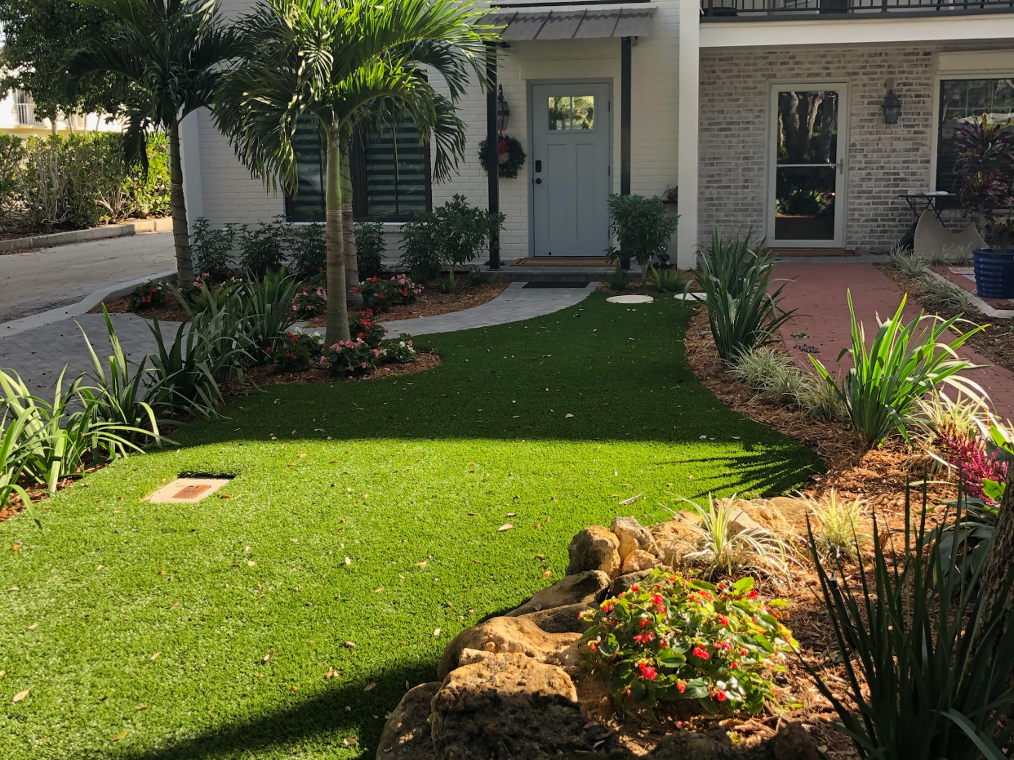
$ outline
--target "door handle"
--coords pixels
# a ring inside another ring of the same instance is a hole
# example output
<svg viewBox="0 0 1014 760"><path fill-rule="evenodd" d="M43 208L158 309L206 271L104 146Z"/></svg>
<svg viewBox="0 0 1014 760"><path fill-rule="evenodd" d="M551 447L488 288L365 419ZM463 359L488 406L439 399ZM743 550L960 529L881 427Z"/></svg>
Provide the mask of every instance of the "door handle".
<svg viewBox="0 0 1014 760"><path fill-rule="evenodd" d="M839 174L844 174L844 158L840 158L838 161L838 166Z"/></svg>
<svg viewBox="0 0 1014 760"><path fill-rule="evenodd" d="M540 184L542 183L542 179L540 178L536 178L535 180L535 184Z"/></svg>

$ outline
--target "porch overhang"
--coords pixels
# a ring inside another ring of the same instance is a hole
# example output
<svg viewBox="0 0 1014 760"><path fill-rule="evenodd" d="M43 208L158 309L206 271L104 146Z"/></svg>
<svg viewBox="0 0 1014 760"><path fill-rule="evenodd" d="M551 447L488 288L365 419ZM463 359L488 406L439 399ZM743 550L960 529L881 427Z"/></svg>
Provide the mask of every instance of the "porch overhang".
<svg viewBox="0 0 1014 760"><path fill-rule="evenodd" d="M646 1L637 3L617 4L502 6L482 18L481 23L503 27L499 37L505 41L550 40L639 37L651 35L656 7Z"/></svg>

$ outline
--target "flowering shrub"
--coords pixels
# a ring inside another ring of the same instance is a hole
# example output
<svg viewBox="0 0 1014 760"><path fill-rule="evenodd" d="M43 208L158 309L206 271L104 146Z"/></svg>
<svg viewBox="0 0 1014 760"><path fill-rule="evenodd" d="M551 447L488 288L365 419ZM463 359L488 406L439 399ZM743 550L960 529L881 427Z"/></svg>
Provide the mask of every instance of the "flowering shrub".
<svg viewBox="0 0 1014 760"><path fill-rule="evenodd" d="M385 327L373 320L375 313L369 309L362 310L359 316L350 321L350 333L352 337L361 339L374 348L379 348L384 340L386 335Z"/></svg>
<svg viewBox="0 0 1014 760"><path fill-rule="evenodd" d="M293 299L292 310L298 313L300 317L314 317L325 313L327 304L327 290L322 286L304 285Z"/></svg>
<svg viewBox="0 0 1014 760"><path fill-rule="evenodd" d="M611 675L608 688L618 702L627 695L653 707L659 701L685 701L686 705L709 713L737 710L756 715L773 692L769 672L784 670L780 662L796 643L772 608L785 605L781 600L759 601L750 576L735 583L723 582L715 585L657 569L648 578L616 597L604 601L597 611L585 613L592 624L583 638L590 665Z"/></svg>
<svg viewBox="0 0 1014 760"><path fill-rule="evenodd" d="M276 347L264 348L274 364L284 369L300 369L306 367L313 361L319 361L323 353L323 337L318 333L305 333L297 328L287 332L285 336Z"/></svg>
<svg viewBox="0 0 1014 760"><path fill-rule="evenodd" d="M329 347L319 361L321 365L329 367L334 374L344 376L366 372L374 368L381 354L380 349L374 348L360 338L347 341L341 341Z"/></svg>
<svg viewBox="0 0 1014 760"><path fill-rule="evenodd" d="M133 290L130 295L132 310L138 311L157 307L165 303L167 298L171 297L173 285L164 281L157 282L147 281Z"/></svg>
<svg viewBox="0 0 1014 760"><path fill-rule="evenodd" d="M414 283L409 277L403 274L399 274L387 280L374 276L362 282L356 291L362 294L365 308L377 313L386 312L395 306L413 303L423 287Z"/></svg>
<svg viewBox="0 0 1014 760"><path fill-rule="evenodd" d="M942 452L948 464L963 478L965 491L970 497L983 499L986 504L994 505L998 502L983 490L985 481L1005 483L1008 463L1002 459L997 450L990 452L985 441L973 430L963 431L952 425L939 428L937 434Z"/></svg>
<svg viewBox="0 0 1014 760"><path fill-rule="evenodd" d="M384 341L382 345L382 357L384 362L391 363L410 363L416 360L416 351L413 346L410 336L403 335L398 339Z"/></svg>

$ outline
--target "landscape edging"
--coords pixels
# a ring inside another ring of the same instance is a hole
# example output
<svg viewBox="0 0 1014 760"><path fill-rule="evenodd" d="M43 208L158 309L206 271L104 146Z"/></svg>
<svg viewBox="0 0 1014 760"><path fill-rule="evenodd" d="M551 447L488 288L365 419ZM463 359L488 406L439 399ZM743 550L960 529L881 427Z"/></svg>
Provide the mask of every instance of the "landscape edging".
<svg viewBox="0 0 1014 760"><path fill-rule="evenodd" d="M31 236L0 241L0 253L24 249L42 248L146 233L172 231L172 217L160 217L153 219L141 220L120 224L115 224L78 230Z"/></svg>

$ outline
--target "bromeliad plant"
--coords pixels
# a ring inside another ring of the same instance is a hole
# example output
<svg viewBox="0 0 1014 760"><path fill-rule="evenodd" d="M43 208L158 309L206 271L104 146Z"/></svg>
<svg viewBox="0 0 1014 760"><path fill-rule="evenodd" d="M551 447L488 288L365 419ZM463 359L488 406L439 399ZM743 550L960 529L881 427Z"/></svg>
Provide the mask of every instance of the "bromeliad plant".
<svg viewBox="0 0 1014 760"><path fill-rule="evenodd" d="M855 429L864 435L870 448L879 444L896 429L908 440L906 425L910 422L918 400L943 383L970 397L981 397L986 393L977 385L958 374L976 366L958 356L957 349L982 327L963 333L949 343L941 339L961 321L960 315L946 320L937 316L922 314L907 324L902 319L907 296L903 298L894 316L883 323L878 319L878 330L871 344L867 348L864 326L857 321L850 290L848 300L851 317L852 347L843 349L837 358L839 362L847 353L855 364L838 383L819 360L811 354L810 358L821 377L835 388Z"/></svg>
<svg viewBox="0 0 1014 760"><path fill-rule="evenodd" d="M660 701L678 703L688 712L716 713L737 711L755 715L773 695L772 673L784 670L785 656L796 644L789 630L780 622L777 610L785 604L781 600L760 601L751 577L715 585L657 569L650 576L614 598L605 600L598 610L585 614L591 624L582 641L588 666L609 676L608 689L619 704L626 696L653 707Z"/></svg>
<svg viewBox="0 0 1014 760"><path fill-rule="evenodd" d="M980 589L981 569L970 568L970 554L961 554L961 572L949 572L941 551L946 541L959 542L958 531L934 543L934 533L926 530L925 517L913 528L911 521L911 498L907 496L902 548L893 553L885 544L874 518L872 566L861 564L857 582L850 583L842 563L825 561L812 534L809 545L841 657L850 704L844 704L813 669L804 662L821 693L832 703L840 719L840 730L850 738L860 757L881 760L970 760L981 758L1003 760L1011 755L1014 724L1004 720L1014 706L1014 691L1008 682L1014 665L1014 626L1003 626L1006 606L998 603L987 609ZM999 599L1009 598L1014 572L1007 572ZM950 557L960 554L953 546ZM927 505L924 491L923 516Z"/></svg>

